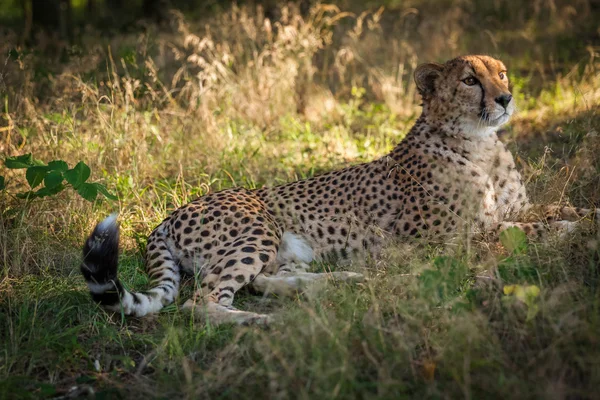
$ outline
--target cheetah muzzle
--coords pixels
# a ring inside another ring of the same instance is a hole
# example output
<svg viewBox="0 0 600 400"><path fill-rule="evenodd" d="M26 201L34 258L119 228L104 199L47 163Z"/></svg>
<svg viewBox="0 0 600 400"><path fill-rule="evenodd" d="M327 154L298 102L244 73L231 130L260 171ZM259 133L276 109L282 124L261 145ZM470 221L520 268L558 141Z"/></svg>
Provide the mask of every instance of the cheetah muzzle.
<svg viewBox="0 0 600 400"><path fill-rule="evenodd" d="M271 320L269 316L238 310L232 306L235 293L248 284L258 291L291 297L329 280L360 281L363 275L351 272L309 273L309 262L323 260L349 260L377 254L387 239L418 237L444 241L456 232L494 233L511 226L518 226L530 235L538 235L553 227L569 230L578 219L591 215L590 210L566 207L542 207L540 222L523 222L522 216L532 209L514 159L497 137L496 131L514 113L514 100L509 90L506 68L502 62L487 56L464 56L439 64L423 64L413 74L423 101L423 112L404 140L388 154L377 160L280 186L251 190L236 188L206 195L176 210L151 232L147 243L146 270L153 283L152 288L144 292L127 291L117 277L119 229L114 215L99 223L85 243L81 268L94 301L110 310L121 311L126 315L141 316L158 311L175 300L183 273L197 275L201 281L199 290L182 306L204 315L211 323L265 324Z"/></svg>

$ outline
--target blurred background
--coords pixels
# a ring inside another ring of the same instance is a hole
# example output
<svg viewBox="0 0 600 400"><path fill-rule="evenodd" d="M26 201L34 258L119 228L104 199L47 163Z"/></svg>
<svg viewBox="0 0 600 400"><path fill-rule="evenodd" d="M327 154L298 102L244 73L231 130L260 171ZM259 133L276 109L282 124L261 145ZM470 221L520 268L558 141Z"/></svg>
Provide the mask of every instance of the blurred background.
<svg viewBox="0 0 600 400"><path fill-rule="evenodd" d="M512 0L407 0L332 1L325 6L314 0L305 0L287 3L279 1L176 0L0 0L0 22L4 55L11 47L10 57L16 57L20 49L34 48L43 54L53 56L58 64L45 62L50 73L68 69L68 63L79 56L94 54L98 57L86 66L90 72L104 60L109 46L120 55L143 45L133 37L144 35L145 53L141 56L154 58L162 77L171 77L181 65L173 65L171 46L188 56L191 49L185 35L193 34L229 48L214 56L230 56L231 70L239 73L242 64L246 69L251 52L264 50L269 41L280 39L294 30L303 38L293 50L304 59L298 73L304 86L306 78L323 83L337 95L346 79L352 80L371 94L390 103L390 96L396 100L409 83L407 77L417 61L444 60L464 53L483 53L510 59L512 72L542 80L568 73L574 64L595 56L599 45L600 0L536 0L523 2ZM124 59L130 63L141 55L131 51Z"/></svg>

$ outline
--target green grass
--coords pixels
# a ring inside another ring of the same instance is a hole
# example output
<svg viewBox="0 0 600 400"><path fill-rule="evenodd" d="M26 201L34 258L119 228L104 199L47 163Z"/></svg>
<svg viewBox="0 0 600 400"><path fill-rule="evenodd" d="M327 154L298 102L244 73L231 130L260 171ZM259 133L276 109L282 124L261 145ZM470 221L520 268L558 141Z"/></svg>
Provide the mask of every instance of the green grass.
<svg viewBox="0 0 600 400"><path fill-rule="evenodd" d="M372 279L364 286L331 285L315 299L302 301L251 298L248 294L237 297L238 307L275 313L279 320L269 329L206 326L174 308L149 318L137 319L108 314L91 304L78 276L58 277L44 274L14 282L2 304L3 374L7 378L0 387L4 396L35 394L85 383L100 393L119 393L126 397L142 391L160 398L169 396L250 398L259 395L327 398L372 397L501 397L526 398L551 396L557 389L566 397L589 396L598 382L598 332L600 328L599 270L591 261L600 255L599 250L583 250L591 263L576 266L568 264L569 255L549 245L530 246L524 254L506 256L483 250L440 257L442 250L403 246L381 266L366 269ZM529 318L528 305L502 293L503 284L536 284L542 291L533 303L538 311ZM140 286L145 281L135 270L140 260L126 256L121 266L126 283ZM186 283L183 293L189 293L192 282Z"/></svg>
<svg viewBox="0 0 600 400"><path fill-rule="evenodd" d="M86 202L71 190L27 204L13 195L27 188L22 172L0 169L8 185L0 194L0 398L50 398L67 393L72 387L100 398L130 398L142 394L152 398L506 398L594 398L600 383L600 243L597 232L578 232L563 242L552 236L545 242L522 242L518 236L497 243L460 241L445 246L428 243L391 243L380 258L345 267L366 274L370 280L359 285L329 284L319 295L306 299L263 298L242 290L235 298L235 307L276 316L270 328L210 326L172 305L158 314L139 319L108 313L92 303L79 270L81 244L95 222L118 210L122 229L121 278L125 285L141 290L148 285L142 262L146 235L172 210L197 196L234 186L256 187L279 184L382 156L403 138L420 111L410 74L416 63L444 59L460 53L489 52L506 62L520 110L501 136L515 155L533 200L542 203L561 201L581 206L600 206L600 65L591 38L597 37L597 10L569 14L569 1L556 1L537 10L513 7L510 1L431 5L427 0L412 1L405 7L418 7L420 20L393 0L382 14L367 14L359 33L355 16L333 21L338 11L316 12L306 25L293 18L280 23L295 35L270 37L257 10L244 7L230 9L194 24L175 14L173 23L179 30L167 32L151 27L139 34L125 34L108 39L92 31L82 36L77 46L39 44L30 48L19 47L13 34L0 41L0 54L10 54L0 82L4 105L0 121L0 152L7 156L31 152L41 160L65 159L72 166L82 159L92 168L92 178L119 195L119 201ZM192 294L195 281L184 281L178 305ZM326 264L313 266L318 271L339 268ZM481 29L495 29L482 37ZM208 64L199 68L199 56Z"/></svg>

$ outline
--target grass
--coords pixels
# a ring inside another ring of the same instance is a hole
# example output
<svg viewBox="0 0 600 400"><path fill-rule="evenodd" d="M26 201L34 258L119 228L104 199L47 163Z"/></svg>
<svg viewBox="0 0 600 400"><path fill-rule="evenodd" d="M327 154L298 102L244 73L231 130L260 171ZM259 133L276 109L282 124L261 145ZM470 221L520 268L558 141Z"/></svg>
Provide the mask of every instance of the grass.
<svg viewBox="0 0 600 400"><path fill-rule="evenodd" d="M72 388L104 398L127 398L142 394L155 398L584 398L594 398L600 379L600 243L596 233L578 232L567 240L525 243L517 234L498 243L462 241L451 247L409 242L391 244L382 258L348 267L369 275L369 282L353 286L332 283L315 298L290 300L238 294L236 307L276 315L276 323L268 329L206 325L173 306L143 320L107 313L92 303L78 269L82 241L96 221L117 210L122 224L121 278L126 285L142 289L148 282L143 272L142 254L146 235L173 209L200 195L233 186L257 187L291 181L382 155L402 139L420 111L410 75L417 63L445 59L458 54L484 52L498 56L507 64L520 111L501 136L514 153L533 200L544 203L562 201L585 207L600 205L598 9L584 0L576 10L566 1L539 2L537 8L500 1L437 2L418 0L409 2L372 2L370 12L353 2L317 7L303 20L294 5L281 8L279 21L265 24L260 7L236 6L194 23L175 12L168 27L147 26L143 32L105 38L91 29L73 45L39 39L35 47L20 46L17 34L1 33L0 53L9 56L0 69L3 112L0 122L0 150L5 156L31 152L41 160L65 159L71 166L83 159L92 169L92 177L119 195L119 201L85 202L72 191L27 203L13 195L27 187L23 176L3 168L8 188L0 193L0 398L50 398L67 393ZM193 292L194 281L184 283L180 302ZM315 270L331 269L336 265L314 265Z"/></svg>

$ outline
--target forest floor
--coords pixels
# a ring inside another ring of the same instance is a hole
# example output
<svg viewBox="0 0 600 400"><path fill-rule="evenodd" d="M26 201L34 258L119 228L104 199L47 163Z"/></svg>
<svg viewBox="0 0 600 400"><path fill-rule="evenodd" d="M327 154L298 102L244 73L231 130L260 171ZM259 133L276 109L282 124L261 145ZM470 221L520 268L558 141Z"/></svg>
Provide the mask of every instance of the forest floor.
<svg viewBox="0 0 600 400"><path fill-rule="evenodd" d="M121 224L120 278L129 288L142 289L149 285L142 262L146 235L171 211L197 196L234 186L257 187L280 184L382 156L402 139L421 111L410 73L419 62L442 61L464 53L488 53L505 61L519 110L500 135L514 154L533 201L547 204L561 202L583 207L600 207L600 67L599 12L592 2L554 1L516 9L509 0L450 2L413 1L405 8L391 7L362 14L345 14L332 6L318 6L303 18L293 5L281 9L277 23L266 23L260 9L236 7L194 23L174 12L167 27L142 26L139 33L104 36L87 29L74 45L39 36L34 47L19 46L18 35L2 32L0 76L0 151L5 157L26 154L43 161L65 160L71 168L81 160L91 167L91 180L103 183L119 200L86 201L70 188L50 197L22 199L16 195L29 189L23 170L0 168L7 187L0 191L0 398L50 398L95 393L98 398L328 398L520 398L587 399L596 397L600 381L600 239L595 232L575 232L564 240L551 236L544 241L505 240L496 244L463 239L451 247L414 243L392 243L381 259L358 262L346 268L366 274L370 280L358 285L332 283L311 299L266 298L243 292L236 296L236 308L273 314L275 321L269 328L208 325L177 307L194 291L194 279L185 280L178 303L145 318L128 318L106 312L92 302L79 269L83 241L95 223L116 210ZM314 271L337 269L335 265L314 264Z"/></svg>

